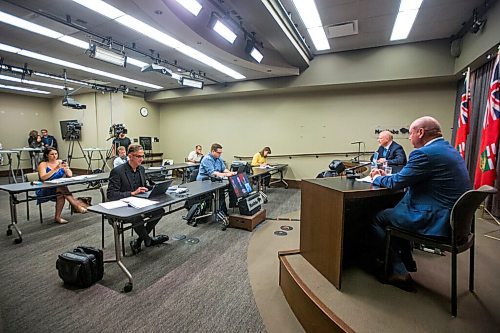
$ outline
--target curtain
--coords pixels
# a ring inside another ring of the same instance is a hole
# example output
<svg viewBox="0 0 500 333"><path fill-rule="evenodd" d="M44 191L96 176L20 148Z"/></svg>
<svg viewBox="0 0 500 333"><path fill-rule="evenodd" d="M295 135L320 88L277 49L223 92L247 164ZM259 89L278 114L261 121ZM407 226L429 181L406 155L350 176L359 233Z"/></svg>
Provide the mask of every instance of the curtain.
<svg viewBox="0 0 500 333"><path fill-rule="evenodd" d="M485 114L490 82L495 58L470 73L471 110L469 116L469 134L467 138L466 147L465 160L472 183L474 181L474 177L477 164L483 119ZM457 83L457 91L453 123L454 125L452 133L452 146L456 137L458 113L460 109L461 93L464 83L464 78ZM496 194L488 197L485 203L485 207L495 215L493 216L500 217L500 195ZM500 165L499 154L497 154L496 168L497 170L497 176L494 186L499 191L500 183Z"/></svg>

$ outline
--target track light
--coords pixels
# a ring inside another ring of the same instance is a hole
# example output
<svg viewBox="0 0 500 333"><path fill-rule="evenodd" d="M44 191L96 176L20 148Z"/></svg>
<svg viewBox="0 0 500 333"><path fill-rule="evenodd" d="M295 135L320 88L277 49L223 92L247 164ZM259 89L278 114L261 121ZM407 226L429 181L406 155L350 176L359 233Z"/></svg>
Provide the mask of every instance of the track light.
<svg viewBox="0 0 500 333"><path fill-rule="evenodd" d="M103 47L95 43L91 42L89 48L90 53L90 57L122 67L126 67L126 61L127 57L121 52L117 52L110 47L108 48Z"/></svg>
<svg viewBox="0 0 500 333"><path fill-rule="evenodd" d="M199 80L197 80L185 77L181 77L179 80L179 84L180 84L183 86L187 86L199 89L203 89L204 83L203 81Z"/></svg>
<svg viewBox="0 0 500 333"><path fill-rule="evenodd" d="M253 40L249 39L247 42L245 49L245 52L250 55L253 59L259 63L261 63L261 62L263 58L263 54L255 47L255 43Z"/></svg>
<svg viewBox="0 0 500 333"><path fill-rule="evenodd" d="M217 13L213 12L211 18L209 22L209 27L219 34L221 36L232 44L233 44L237 36L224 22L220 16Z"/></svg>

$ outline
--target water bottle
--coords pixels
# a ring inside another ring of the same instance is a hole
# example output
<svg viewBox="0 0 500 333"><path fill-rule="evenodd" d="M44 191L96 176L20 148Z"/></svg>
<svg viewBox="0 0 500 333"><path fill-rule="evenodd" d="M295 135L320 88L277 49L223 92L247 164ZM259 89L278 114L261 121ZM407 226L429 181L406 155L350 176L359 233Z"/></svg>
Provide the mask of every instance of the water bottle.
<svg viewBox="0 0 500 333"><path fill-rule="evenodd" d="M375 153L374 151L372 162L371 160L371 164L372 168L377 168L377 163L378 157L379 155L377 151Z"/></svg>

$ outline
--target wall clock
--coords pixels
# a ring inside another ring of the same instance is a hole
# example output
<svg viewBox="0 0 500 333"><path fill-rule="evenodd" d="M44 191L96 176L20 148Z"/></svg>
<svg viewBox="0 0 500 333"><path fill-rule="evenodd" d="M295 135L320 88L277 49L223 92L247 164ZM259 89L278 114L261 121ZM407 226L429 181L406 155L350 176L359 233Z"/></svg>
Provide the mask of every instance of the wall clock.
<svg viewBox="0 0 500 333"><path fill-rule="evenodd" d="M141 106L140 111L141 116L146 117L147 117L149 112L147 108L146 107L142 107Z"/></svg>

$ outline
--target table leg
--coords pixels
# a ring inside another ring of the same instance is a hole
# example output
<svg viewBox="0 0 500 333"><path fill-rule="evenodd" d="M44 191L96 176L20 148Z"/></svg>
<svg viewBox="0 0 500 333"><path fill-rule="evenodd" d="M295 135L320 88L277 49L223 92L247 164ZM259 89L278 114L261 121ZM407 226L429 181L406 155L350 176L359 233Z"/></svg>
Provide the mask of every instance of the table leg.
<svg viewBox="0 0 500 333"><path fill-rule="evenodd" d="M115 250L115 259L108 259L103 262L108 263L116 263L125 275L127 276L128 280L124 287L124 292L130 292L133 288L133 279L131 274L123 263L121 259L122 259L121 252L122 251L118 229L118 221L113 220L113 231Z"/></svg>
<svg viewBox="0 0 500 333"><path fill-rule="evenodd" d="M12 234L12 226L16 232L18 236L14 241L16 244L20 244L22 241L22 234L20 230L17 225L17 213L16 206L17 200L15 196L15 194L11 194L9 199L10 209L11 218L11 222L8 226L7 233L6 231L7 236L13 235Z"/></svg>

